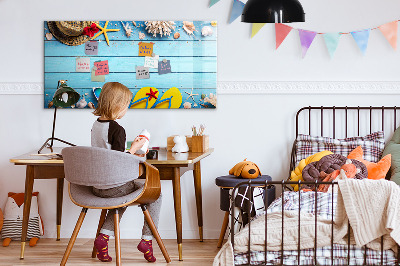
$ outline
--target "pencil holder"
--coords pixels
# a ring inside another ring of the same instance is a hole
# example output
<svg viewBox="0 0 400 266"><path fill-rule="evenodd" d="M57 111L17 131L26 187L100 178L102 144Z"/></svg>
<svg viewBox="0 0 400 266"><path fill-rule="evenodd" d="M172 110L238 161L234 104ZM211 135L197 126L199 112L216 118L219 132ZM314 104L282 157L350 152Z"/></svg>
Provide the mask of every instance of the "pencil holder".
<svg viewBox="0 0 400 266"><path fill-rule="evenodd" d="M192 148L192 152L204 152L208 150L209 148L209 136L207 135L204 135L200 136L192 136L191 144Z"/></svg>

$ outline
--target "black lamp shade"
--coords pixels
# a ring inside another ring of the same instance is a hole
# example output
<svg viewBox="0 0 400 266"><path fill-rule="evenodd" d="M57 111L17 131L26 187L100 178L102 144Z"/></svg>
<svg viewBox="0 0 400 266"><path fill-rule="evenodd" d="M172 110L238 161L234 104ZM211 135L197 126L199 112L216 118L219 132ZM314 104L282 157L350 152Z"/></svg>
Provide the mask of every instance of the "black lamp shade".
<svg viewBox="0 0 400 266"><path fill-rule="evenodd" d="M57 107L69 107L75 104L79 101L80 97L79 93L78 93L73 89L70 87L65 83L61 83L58 88L54 95L52 100L53 104Z"/></svg>
<svg viewBox="0 0 400 266"><path fill-rule="evenodd" d="M242 15L241 21L249 23L280 23L301 22L305 22L305 14L303 8L301 4L298 0L249 0L245 5L243 10Z"/></svg>

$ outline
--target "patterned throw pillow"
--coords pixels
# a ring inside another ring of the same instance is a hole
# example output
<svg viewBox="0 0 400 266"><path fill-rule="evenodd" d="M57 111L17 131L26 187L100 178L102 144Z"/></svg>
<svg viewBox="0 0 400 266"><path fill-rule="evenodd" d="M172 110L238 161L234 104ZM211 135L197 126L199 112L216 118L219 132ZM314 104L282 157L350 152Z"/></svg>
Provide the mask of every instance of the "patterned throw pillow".
<svg viewBox="0 0 400 266"><path fill-rule="evenodd" d="M364 159L371 162L378 162L381 158L385 143L384 142L384 135L383 131L378 131L362 137L354 137L342 139L335 139L327 137L322 137L299 134L296 140L295 149L295 166L303 159L320 151L327 150L337 154L340 154L347 157L349 153L357 147L361 146L364 152Z"/></svg>

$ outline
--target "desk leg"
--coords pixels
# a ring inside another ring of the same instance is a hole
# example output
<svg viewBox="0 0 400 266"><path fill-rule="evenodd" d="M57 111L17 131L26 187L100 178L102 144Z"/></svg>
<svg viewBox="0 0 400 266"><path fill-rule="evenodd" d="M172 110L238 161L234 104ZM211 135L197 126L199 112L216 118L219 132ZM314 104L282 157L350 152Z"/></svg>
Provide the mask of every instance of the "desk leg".
<svg viewBox="0 0 400 266"><path fill-rule="evenodd" d="M196 200L197 214L198 220L199 232L200 242L203 242L203 226L202 205L202 200L201 179L201 174L200 161L196 163L195 162L193 172L194 180L195 194Z"/></svg>
<svg viewBox="0 0 400 266"><path fill-rule="evenodd" d="M20 259L24 259L24 254L26 242L28 227L29 218L31 203L33 186L34 182L34 166L30 165L27 165L26 171L25 190L24 199L23 220L22 224L21 243L21 250Z"/></svg>
<svg viewBox="0 0 400 266"><path fill-rule="evenodd" d="M179 167L175 167L173 168L174 172L174 176L172 180L173 182L174 207L175 211L176 228L177 234L178 251L179 255L179 261L182 261L182 221L181 200L181 196L180 175L180 169Z"/></svg>
<svg viewBox="0 0 400 266"><path fill-rule="evenodd" d="M57 215L56 213L57 219L57 241L60 241L60 234L61 224L62 212L63 194L64 182L64 178L58 178L57 181Z"/></svg>

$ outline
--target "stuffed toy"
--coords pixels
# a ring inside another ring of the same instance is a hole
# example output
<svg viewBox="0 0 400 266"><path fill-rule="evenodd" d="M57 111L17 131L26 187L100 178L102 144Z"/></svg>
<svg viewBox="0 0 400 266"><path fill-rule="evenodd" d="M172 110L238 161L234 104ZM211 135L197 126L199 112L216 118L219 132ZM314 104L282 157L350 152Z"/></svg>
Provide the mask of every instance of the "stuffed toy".
<svg viewBox="0 0 400 266"><path fill-rule="evenodd" d="M382 158L379 162L375 163L367 161L363 159L363 151L361 146L359 146L353 150L348 156L349 159L355 159L365 164L368 170L368 179L373 179L375 180L384 179L389 170L391 166L391 154L388 154Z"/></svg>
<svg viewBox="0 0 400 266"><path fill-rule="evenodd" d="M229 172L230 175L234 175L238 177L240 176L241 177L251 179L256 178L261 175L261 173L258 166L254 163L250 161L247 161L247 157L244 161L237 163Z"/></svg>
<svg viewBox="0 0 400 266"><path fill-rule="evenodd" d="M4 209L4 218L3 227L1 231L1 235L3 240L3 246L5 247L9 246L11 240L21 240L23 213L24 193L16 193L10 192ZM33 192L32 196L30 213L28 225L27 239L30 239L29 245L34 247L42 234L43 236L43 224L39 215L38 208L38 192Z"/></svg>
<svg viewBox="0 0 400 266"><path fill-rule="evenodd" d="M189 150L189 148L186 141L186 137L185 136L181 136L177 135L178 136L175 136L173 140L175 144L176 145L172 148L172 152L176 152L179 153L184 152L188 152Z"/></svg>
<svg viewBox="0 0 400 266"><path fill-rule="evenodd" d="M330 151L326 150L319 152L310 156L305 159L302 159L299 163L297 167L291 172L291 175L289 179L291 181L299 181L299 180L303 181L302 172L305 167L306 166L311 163L314 162L318 161L323 157L327 155L334 154ZM291 185L294 189L294 191L298 191L298 185L293 184Z"/></svg>

